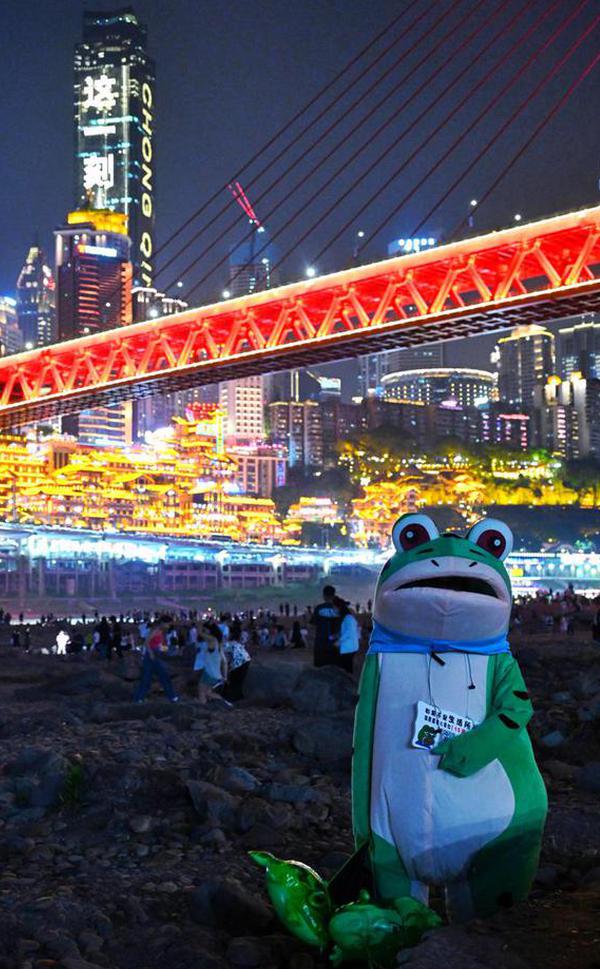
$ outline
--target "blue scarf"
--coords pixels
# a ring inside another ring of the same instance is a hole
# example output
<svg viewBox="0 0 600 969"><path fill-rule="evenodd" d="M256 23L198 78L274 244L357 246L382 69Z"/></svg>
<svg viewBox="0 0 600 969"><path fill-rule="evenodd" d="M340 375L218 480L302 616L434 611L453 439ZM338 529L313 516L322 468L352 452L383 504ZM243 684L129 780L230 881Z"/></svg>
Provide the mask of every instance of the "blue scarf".
<svg viewBox="0 0 600 969"><path fill-rule="evenodd" d="M503 653L510 653L510 646L505 635L492 639L464 642L415 637L409 637L389 629L374 621L373 629L370 639L370 643L367 655L379 653L413 653L424 654L450 652L459 652L483 655L493 655Z"/></svg>

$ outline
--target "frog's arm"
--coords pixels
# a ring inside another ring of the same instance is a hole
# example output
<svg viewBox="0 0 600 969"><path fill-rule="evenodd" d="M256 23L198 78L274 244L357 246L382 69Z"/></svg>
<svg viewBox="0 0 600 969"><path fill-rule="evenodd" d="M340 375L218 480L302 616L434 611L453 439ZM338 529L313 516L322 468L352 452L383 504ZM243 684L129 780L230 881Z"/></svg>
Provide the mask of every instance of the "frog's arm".
<svg viewBox="0 0 600 969"><path fill-rule="evenodd" d="M357 849L370 840L370 821L371 775L373 738L379 683L379 656L375 654L366 657L360 681L358 703L356 708L353 743L352 776L352 816L355 842Z"/></svg>
<svg viewBox="0 0 600 969"><path fill-rule="evenodd" d="M435 747L433 755L441 755L440 768L461 777L468 777L480 770L501 755L508 745L521 735L534 711L517 661L508 653L495 658L491 688L491 699L488 705L488 715L482 723L469 732L445 741Z"/></svg>

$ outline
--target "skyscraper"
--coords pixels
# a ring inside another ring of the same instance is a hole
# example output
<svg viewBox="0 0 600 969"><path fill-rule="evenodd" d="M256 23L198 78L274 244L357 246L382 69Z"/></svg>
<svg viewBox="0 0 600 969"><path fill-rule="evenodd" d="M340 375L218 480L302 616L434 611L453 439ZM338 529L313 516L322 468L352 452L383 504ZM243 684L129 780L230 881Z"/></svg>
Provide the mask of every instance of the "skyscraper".
<svg viewBox="0 0 600 969"><path fill-rule="evenodd" d="M130 240L126 231L127 215L107 210L86 209L68 213L66 225L55 231L56 243L57 303L58 339L65 340L130 323L132 319ZM110 407L101 407L63 418L63 430L78 436L83 443L125 443L132 439L132 403L128 402Z"/></svg>
<svg viewBox="0 0 600 969"><path fill-rule="evenodd" d="M76 145L75 187L76 205L110 209L127 215L135 285L151 286L153 281L154 227L154 100L155 68L146 51L146 27L139 22L130 6L110 12L85 12L83 19L83 40L75 48L74 113Z"/></svg>
<svg viewBox="0 0 600 969"><path fill-rule="evenodd" d="M596 314L585 314L580 321L571 326L559 329L558 345L560 368L560 374L563 379L568 379L575 373L580 373L586 378L600 378L600 316Z"/></svg>
<svg viewBox="0 0 600 969"><path fill-rule="evenodd" d="M23 344L22 335L18 322L16 307L16 302L13 298L9 297L0 296L0 356L17 352L22 349Z"/></svg>
<svg viewBox="0 0 600 969"><path fill-rule="evenodd" d="M37 245L33 245L29 250L24 264L19 274L16 287L16 310L25 348L30 348L50 344L56 340L55 281L51 270L45 262L43 250Z"/></svg>
<svg viewBox="0 0 600 969"><path fill-rule="evenodd" d="M499 362L499 399L514 405L527 407L532 405L536 387L544 382L554 373L555 361L554 336L550 331L536 324L517 326L509 335L498 340Z"/></svg>
<svg viewBox="0 0 600 969"><path fill-rule="evenodd" d="M68 213L66 225L55 231L56 247L57 305L58 339L63 340L129 323L132 319L130 243L126 227L128 219L125 215L107 210L86 209Z"/></svg>

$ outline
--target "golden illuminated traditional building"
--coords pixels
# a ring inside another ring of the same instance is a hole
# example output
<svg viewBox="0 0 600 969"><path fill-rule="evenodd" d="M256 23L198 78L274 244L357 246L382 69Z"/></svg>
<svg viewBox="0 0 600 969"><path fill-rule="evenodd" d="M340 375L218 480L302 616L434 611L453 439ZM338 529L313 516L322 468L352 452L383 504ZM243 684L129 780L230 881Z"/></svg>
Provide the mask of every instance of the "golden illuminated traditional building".
<svg viewBox="0 0 600 969"><path fill-rule="evenodd" d="M236 482L236 461L223 450L223 414L213 405L207 405L190 420L177 417L169 430L153 435L149 444L126 448L103 448L85 447L66 437L34 441L19 437L0 437L0 517L4 520L41 525L201 537L223 536L236 540L275 540L283 535L272 500L238 493Z"/></svg>

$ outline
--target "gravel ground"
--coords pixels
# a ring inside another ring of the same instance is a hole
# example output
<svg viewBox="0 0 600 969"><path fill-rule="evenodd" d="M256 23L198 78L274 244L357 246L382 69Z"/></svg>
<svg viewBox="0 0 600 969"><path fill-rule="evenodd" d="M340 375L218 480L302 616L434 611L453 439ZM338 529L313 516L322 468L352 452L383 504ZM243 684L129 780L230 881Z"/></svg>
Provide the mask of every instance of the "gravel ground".
<svg viewBox="0 0 600 969"><path fill-rule="evenodd" d="M246 969L316 969L328 963L280 931L265 897L262 873L248 858L247 849L260 848L307 862L328 877L351 852L349 771L355 683L339 669L312 670L298 653L262 656L253 662L245 700L231 710L217 701L201 708L193 698L187 670L180 660L171 664L183 701L172 706L157 692L142 706L130 702L137 671L135 659L109 665L95 658L21 655L0 647L0 966L9 969ZM550 812L538 880L528 902L485 923L443 928L398 960L414 969L563 969L600 969L600 651L588 643L537 638L515 645L537 708L531 730L550 796Z"/></svg>

